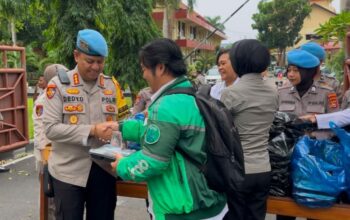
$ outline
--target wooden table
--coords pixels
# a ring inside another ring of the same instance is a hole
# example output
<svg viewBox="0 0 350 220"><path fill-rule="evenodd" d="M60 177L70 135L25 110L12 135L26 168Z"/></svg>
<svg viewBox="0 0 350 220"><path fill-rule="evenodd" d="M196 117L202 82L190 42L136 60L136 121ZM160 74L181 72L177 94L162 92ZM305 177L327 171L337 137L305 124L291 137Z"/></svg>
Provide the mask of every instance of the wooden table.
<svg viewBox="0 0 350 220"><path fill-rule="evenodd" d="M336 220L345 220L350 219L350 205L336 204L330 208L314 209L309 208L296 204L291 198L287 198L270 196L267 202L267 213L301 217L313 219ZM116 181L117 192L117 196L129 197L146 199L148 196L147 189L147 185L144 183L138 183L126 181ZM40 220L47 220L47 200L43 199L44 200L40 200L40 210L42 210L43 215L40 215Z"/></svg>

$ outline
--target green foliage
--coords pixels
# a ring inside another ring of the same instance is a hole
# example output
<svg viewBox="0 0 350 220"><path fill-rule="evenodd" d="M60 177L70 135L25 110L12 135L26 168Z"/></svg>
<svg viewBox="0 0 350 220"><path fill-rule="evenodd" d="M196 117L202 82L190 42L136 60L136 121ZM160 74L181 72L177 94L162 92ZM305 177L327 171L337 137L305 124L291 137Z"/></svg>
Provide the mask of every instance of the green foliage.
<svg viewBox="0 0 350 220"><path fill-rule="evenodd" d="M139 49L149 41L160 36L158 29L151 16L152 8L151 1L139 0L130 1L128 0L121 0L117 1L110 1L104 13L104 20L100 21L108 27L108 40L110 48L110 52L107 61L106 72L117 76L118 81L123 85L128 84L132 91L136 91L146 86L146 82L142 79L142 75L138 58Z"/></svg>
<svg viewBox="0 0 350 220"><path fill-rule="evenodd" d="M336 77L339 81L342 81L343 75L343 68L345 56L345 53L343 49L342 49L338 51L333 55L328 58L326 61L326 66L330 71L335 73Z"/></svg>
<svg viewBox="0 0 350 220"><path fill-rule="evenodd" d="M346 11L343 12L331 18L325 23L320 25L320 27L316 29L316 34L320 36L321 36L323 41L329 41L331 40L336 42L343 41L345 38L347 32L350 25L350 12Z"/></svg>
<svg viewBox="0 0 350 220"><path fill-rule="evenodd" d="M44 32L46 39L45 48L49 51L54 50L56 55L55 62L65 65L69 68L73 68L75 65L73 54L75 47L76 36L79 30L86 28L97 29L97 30L101 29L99 28L96 21L103 12L98 9L98 3L101 1L95 0L87 0L83 3L79 1L61 0L42 0L42 2L50 12L50 22L48 28Z"/></svg>
<svg viewBox="0 0 350 220"><path fill-rule="evenodd" d="M213 17L205 16L205 19L213 26L217 28L221 31L224 31L225 29L224 23L223 25L220 21L221 19L221 16L217 16Z"/></svg>
<svg viewBox="0 0 350 220"><path fill-rule="evenodd" d="M216 58L215 54L211 53L203 53L198 56L197 55L197 59L195 63L196 65L196 69L203 73L205 73L214 65L215 65Z"/></svg>
<svg viewBox="0 0 350 220"><path fill-rule="evenodd" d="M322 37L322 41L326 42L331 41L335 44L345 41L346 34L349 30L350 22L350 12L345 11L329 19L329 21L323 24L316 30L316 34ZM326 66L333 72L335 72L337 79L341 81L343 76L343 67L345 56L344 48L341 48L337 53L333 55L328 59L326 61Z"/></svg>
<svg viewBox="0 0 350 220"><path fill-rule="evenodd" d="M14 44L16 41L16 32L21 29L23 28L22 18L25 11L25 5L26 7L25 1L9 0L1 0L0 3L0 24L1 22L3 27L8 26L5 28L0 30L1 33L0 36L5 37L7 38L2 38L2 40L8 41L10 38Z"/></svg>
<svg viewBox="0 0 350 220"><path fill-rule="evenodd" d="M302 27L304 20L311 12L311 8L307 0L274 0L270 1L263 1L259 2L258 7L259 13L253 15L252 18L255 22L255 24L252 24L252 28L258 30L258 39L264 43L268 48L273 49L278 49L280 57L279 58L280 65L284 56L285 48L289 47L294 46L295 42L299 39L299 33Z"/></svg>

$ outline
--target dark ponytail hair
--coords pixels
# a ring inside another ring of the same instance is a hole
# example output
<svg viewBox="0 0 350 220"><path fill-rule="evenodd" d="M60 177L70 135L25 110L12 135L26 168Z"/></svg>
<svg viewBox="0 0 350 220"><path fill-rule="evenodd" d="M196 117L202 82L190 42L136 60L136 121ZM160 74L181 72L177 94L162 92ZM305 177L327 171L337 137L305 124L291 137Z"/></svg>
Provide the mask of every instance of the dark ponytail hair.
<svg viewBox="0 0 350 220"><path fill-rule="evenodd" d="M178 45L173 41L169 39L165 38L161 38L152 41L140 49L139 56L140 62L146 67L151 69L154 74L155 69L158 64L164 64L167 70L175 77L181 76L182 75L186 75L187 71L185 63L183 59L182 53Z"/></svg>

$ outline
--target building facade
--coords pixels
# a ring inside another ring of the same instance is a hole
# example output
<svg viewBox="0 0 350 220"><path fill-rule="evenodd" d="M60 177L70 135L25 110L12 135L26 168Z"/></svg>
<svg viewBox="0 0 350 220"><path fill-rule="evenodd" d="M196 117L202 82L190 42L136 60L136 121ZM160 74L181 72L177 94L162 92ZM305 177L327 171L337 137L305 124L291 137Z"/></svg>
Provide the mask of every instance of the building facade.
<svg viewBox="0 0 350 220"><path fill-rule="evenodd" d="M341 11L350 11L350 0L341 0L340 3L340 7Z"/></svg>
<svg viewBox="0 0 350 220"><path fill-rule="evenodd" d="M180 47L185 57L186 56L191 53L194 49L198 47L198 50L189 57L188 62L191 63L196 60L197 56L204 53L215 53L216 48L220 46L222 40L227 39L226 35L222 32L218 30L213 36L206 40L205 39L215 28L207 22L205 18L196 12L194 11L189 11L188 7L185 4L181 3L179 8L172 13L169 17L168 22L169 34L168 38L175 40ZM163 6L158 5L153 11L152 15L158 27L162 30L163 26L164 10Z"/></svg>
<svg viewBox="0 0 350 220"><path fill-rule="evenodd" d="M302 38L295 47L297 47L311 40L315 40L316 35L315 34L315 30L321 26L319 25L326 23L328 20L336 15L336 11L335 10L331 4L332 0L310 0L310 3L312 10L310 14L304 21L303 27L300 32L299 32Z"/></svg>

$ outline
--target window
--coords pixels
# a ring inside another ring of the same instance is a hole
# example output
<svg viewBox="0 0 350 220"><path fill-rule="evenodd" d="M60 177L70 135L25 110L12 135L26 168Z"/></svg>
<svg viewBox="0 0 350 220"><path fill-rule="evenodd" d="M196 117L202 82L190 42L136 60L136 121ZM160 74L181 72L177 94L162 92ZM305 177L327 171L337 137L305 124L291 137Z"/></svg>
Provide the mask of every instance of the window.
<svg viewBox="0 0 350 220"><path fill-rule="evenodd" d="M305 36L306 40L312 40L321 39L321 37L315 34L306 34Z"/></svg>
<svg viewBox="0 0 350 220"><path fill-rule="evenodd" d="M191 40L196 39L197 35L197 28L193 26L190 26L190 38Z"/></svg>
<svg viewBox="0 0 350 220"><path fill-rule="evenodd" d="M178 23L178 39L184 39L185 37L185 23L180 21Z"/></svg>

